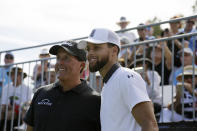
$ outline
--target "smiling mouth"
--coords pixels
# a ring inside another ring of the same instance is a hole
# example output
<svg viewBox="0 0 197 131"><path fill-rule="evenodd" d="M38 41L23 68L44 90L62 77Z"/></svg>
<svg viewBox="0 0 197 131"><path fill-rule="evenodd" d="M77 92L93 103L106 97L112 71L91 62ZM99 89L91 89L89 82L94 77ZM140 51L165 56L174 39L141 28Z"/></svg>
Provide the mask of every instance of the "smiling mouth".
<svg viewBox="0 0 197 131"><path fill-rule="evenodd" d="M97 60L97 58L96 57L92 57L87 60L91 63L92 62L98 61Z"/></svg>

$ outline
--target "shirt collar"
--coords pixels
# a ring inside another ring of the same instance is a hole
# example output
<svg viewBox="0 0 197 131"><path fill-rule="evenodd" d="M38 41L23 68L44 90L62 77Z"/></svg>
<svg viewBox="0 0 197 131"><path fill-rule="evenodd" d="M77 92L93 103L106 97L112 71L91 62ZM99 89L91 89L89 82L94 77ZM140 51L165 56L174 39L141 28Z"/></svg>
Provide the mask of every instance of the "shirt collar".
<svg viewBox="0 0 197 131"><path fill-rule="evenodd" d="M62 93L70 92L71 91L72 91L78 94L79 94L83 93L87 86L87 85L86 81L81 79L81 83L75 87L68 91ZM60 84L59 82L55 83L54 89L55 88L57 88L62 92L62 88L63 88Z"/></svg>
<svg viewBox="0 0 197 131"><path fill-rule="evenodd" d="M103 83L107 83L110 78L113 74L113 73L121 66L117 63L113 65L109 71L108 71L103 79Z"/></svg>

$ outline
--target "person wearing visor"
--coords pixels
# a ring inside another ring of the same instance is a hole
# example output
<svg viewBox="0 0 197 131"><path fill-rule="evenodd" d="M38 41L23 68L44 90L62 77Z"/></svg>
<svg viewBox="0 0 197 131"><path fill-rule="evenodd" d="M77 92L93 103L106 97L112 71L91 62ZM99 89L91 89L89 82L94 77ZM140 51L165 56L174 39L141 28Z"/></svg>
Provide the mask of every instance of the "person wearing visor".
<svg viewBox="0 0 197 131"><path fill-rule="evenodd" d="M101 95L101 111L100 115L101 123L101 130L104 131L149 131L158 131L157 123L154 115L153 108L147 93L146 88L145 82L139 74L135 72L130 69L122 67L118 64L118 56L120 49L120 42L119 38L116 33L108 29L102 28L97 28L92 30L91 34L89 35L88 39L79 42L87 49L88 53L89 68L91 72L99 71L103 79L103 85Z"/></svg>
<svg viewBox="0 0 197 131"><path fill-rule="evenodd" d="M55 45L50 48L49 53L56 56L56 60L55 69L58 80L56 83L44 86L38 89L34 96L31 104L29 110L28 110L24 120L28 126L27 127L27 131L88 131L100 131L100 116L99 118L100 110L100 96L91 88L87 85L86 81L80 79L80 74L83 70L85 66L86 54L85 50L78 48L78 43L71 41L67 41L61 45Z"/></svg>

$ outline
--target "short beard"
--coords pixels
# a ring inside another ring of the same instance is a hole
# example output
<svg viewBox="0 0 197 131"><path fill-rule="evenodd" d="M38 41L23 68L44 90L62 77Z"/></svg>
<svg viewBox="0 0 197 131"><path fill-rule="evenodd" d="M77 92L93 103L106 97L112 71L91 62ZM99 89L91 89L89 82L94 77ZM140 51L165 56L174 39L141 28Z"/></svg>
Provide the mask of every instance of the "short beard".
<svg viewBox="0 0 197 131"><path fill-rule="evenodd" d="M94 72L98 71L104 67L107 63L109 61L109 57L108 56L104 58L100 61L97 61L95 65L93 66L92 67L89 63L89 68L90 72Z"/></svg>

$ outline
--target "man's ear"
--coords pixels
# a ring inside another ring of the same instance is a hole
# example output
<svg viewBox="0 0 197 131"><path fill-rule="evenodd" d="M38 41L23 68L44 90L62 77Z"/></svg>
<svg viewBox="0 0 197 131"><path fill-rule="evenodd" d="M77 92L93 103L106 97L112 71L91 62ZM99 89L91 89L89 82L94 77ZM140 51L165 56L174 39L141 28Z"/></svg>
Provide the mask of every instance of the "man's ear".
<svg viewBox="0 0 197 131"><path fill-rule="evenodd" d="M113 46L113 54L117 55L119 51L118 47L117 46Z"/></svg>
<svg viewBox="0 0 197 131"><path fill-rule="evenodd" d="M86 62L81 62L80 69L80 73L82 73L86 65Z"/></svg>

